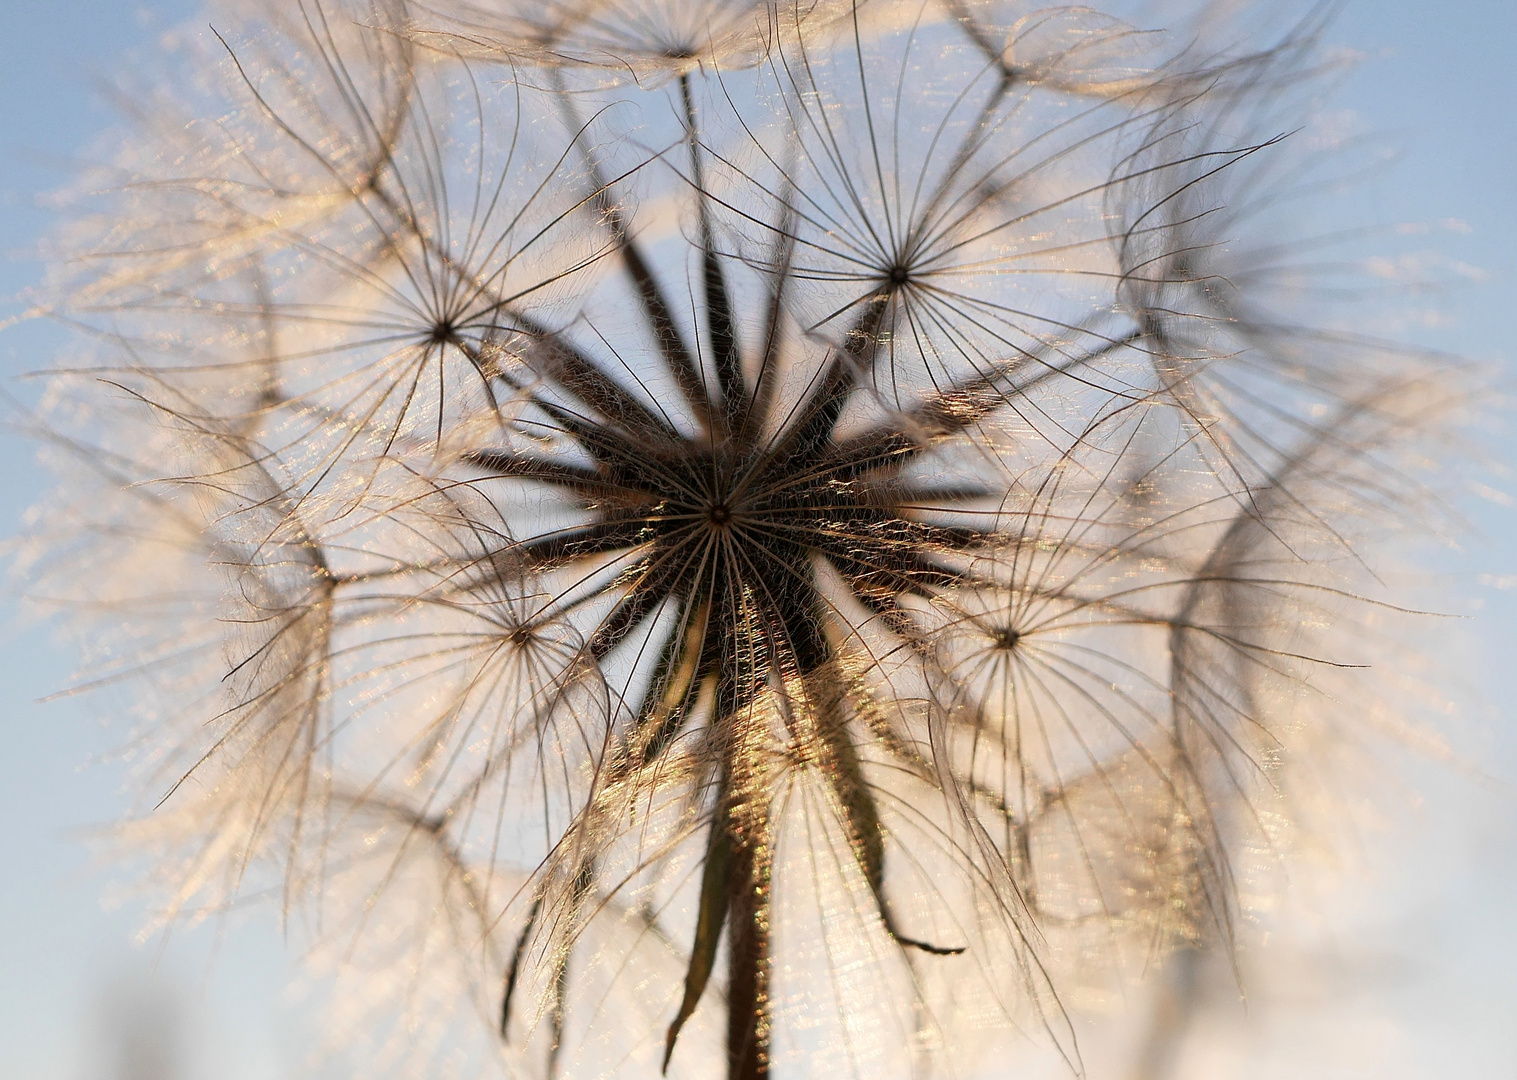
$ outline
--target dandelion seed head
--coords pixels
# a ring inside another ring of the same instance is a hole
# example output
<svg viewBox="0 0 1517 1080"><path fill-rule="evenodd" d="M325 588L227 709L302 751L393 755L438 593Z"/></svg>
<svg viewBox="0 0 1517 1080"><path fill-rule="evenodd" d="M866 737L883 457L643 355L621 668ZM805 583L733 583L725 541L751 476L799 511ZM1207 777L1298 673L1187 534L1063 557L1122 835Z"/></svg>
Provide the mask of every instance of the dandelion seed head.
<svg viewBox="0 0 1517 1080"><path fill-rule="evenodd" d="M424 1074L443 1052L478 1073L733 1075L970 1060L955 1026L1038 1029L1072 1064L1079 1056L1066 1003L1142 957L1231 946L1283 843L1292 748L1317 738L1313 688L1343 678L1371 620L1354 591L1371 578L1356 545L1417 499L1398 467L1437 401L1441 368L1429 358L1290 320L1290 297L1309 288L1249 214L1290 163L1265 103L1296 88L1316 44L1310 19L1262 51L1146 31L1090 10L973 2L357 3L235 5L204 66L219 75L127 149L59 307L97 340L49 391L61 448L91 465L45 520L70 537L70 590L105 614L88 633L109 679L140 685L146 788L162 803L137 834L175 872L164 920L207 916L260 889L277 896L345 989L335 1027L387 1065Z"/></svg>

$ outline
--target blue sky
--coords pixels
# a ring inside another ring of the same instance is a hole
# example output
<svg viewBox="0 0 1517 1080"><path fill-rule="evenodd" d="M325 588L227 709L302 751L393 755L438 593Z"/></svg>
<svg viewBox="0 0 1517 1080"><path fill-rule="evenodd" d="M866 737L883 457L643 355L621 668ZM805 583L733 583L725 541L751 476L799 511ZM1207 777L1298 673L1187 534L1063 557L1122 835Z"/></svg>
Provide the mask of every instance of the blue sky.
<svg viewBox="0 0 1517 1080"><path fill-rule="evenodd" d="M70 681L69 655L48 633L7 620L0 638L0 898L0 1075L26 1080L109 1080L108 1056L120 1032L177 1012L188 1056L185 1077L267 1080L296 1073L312 1037L311 1021L282 988L289 969L279 928L266 918L180 935L165 950L132 944L144 914L138 905L102 908L113 874L90 869L86 835L125 807L119 768L98 761L115 743L90 701L36 702ZM1348 210L1356 221L1433 224L1416 242L1448 267L1448 286L1428 302L1444 315L1438 325L1411 323L1403 332L1425 345L1510 365L1517 264L1517 7L1511 0L1357 0L1348 4L1328 37L1364 56L1331 104L1402 150L1399 162L1355 191ZM1389 1071L1323 1071L1320 1075L1517 1077L1517 932L1510 914L1517 889L1517 798L1447 767L1414 767L1418 799L1395 793L1397 832L1372 843L1360 896L1326 919L1325 934L1343 945L1407 959L1394 973L1349 986L1349 1013L1383 1018L1405 1048ZM0 297L17 293L41 274L30 252L54 219L38 196L68 179L71 158L113 120L95 85L152 50L156 36L194 10L186 0L135 5L110 0L0 0ZM1517 541L1513 510L1477 492L1450 494L1470 518L1472 531L1434 565L1441 609L1474 616L1460 625L1461 671L1472 691L1456 720L1456 745L1491 775L1517 785L1517 587ZM15 375L47 366L66 337L56 326L33 321L0 332L0 369L7 392L27 400L37 389ZM10 533L46 486L23 439L0 431L0 533ZM1306 1076L1274 1042L1294 1037L1289 1018L1265 1031L1252 1075ZM1496 459L1517 462L1517 433L1507 430L1486 442ZM1497 467L1482 478L1489 488L1517 494L1517 480ZM0 303L0 320L21 308Z"/></svg>

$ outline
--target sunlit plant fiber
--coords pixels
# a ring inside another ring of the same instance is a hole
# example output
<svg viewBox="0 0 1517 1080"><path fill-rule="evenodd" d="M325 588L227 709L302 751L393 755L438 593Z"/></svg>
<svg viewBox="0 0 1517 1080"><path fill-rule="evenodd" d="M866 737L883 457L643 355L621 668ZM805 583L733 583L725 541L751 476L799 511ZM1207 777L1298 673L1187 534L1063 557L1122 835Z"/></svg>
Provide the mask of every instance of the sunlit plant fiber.
<svg viewBox="0 0 1517 1080"><path fill-rule="evenodd" d="M1305 287L1288 251L1247 243L1249 217L1297 180L1284 119L1316 60L1314 22L1248 52L1203 17L1161 34L1088 10L972 0L634 0L402 4L274 1L217 9L203 80L146 100L99 217L84 221L55 309L95 337L98 360L68 361L50 402L58 446L81 456L49 535L73 532L62 590L107 612L88 625L108 682L135 679L144 723L137 747L155 807L136 830L174 885L166 920L219 910L266 889L332 948L340 1002L382 1058L566 1075L729 1075L920 1074L974 1051L950 1032L1032 1020L1076 1063L1059 989L1093 962L1230 944L1240 909L1238 880L1279 840L1278 766L1313 736L1309 686L1361 658L1361 565L1349 543L1397 516L1411 491L1392 461L1438 408L1433 363L1346 332L1311 331L1289 305Z"/></svg>

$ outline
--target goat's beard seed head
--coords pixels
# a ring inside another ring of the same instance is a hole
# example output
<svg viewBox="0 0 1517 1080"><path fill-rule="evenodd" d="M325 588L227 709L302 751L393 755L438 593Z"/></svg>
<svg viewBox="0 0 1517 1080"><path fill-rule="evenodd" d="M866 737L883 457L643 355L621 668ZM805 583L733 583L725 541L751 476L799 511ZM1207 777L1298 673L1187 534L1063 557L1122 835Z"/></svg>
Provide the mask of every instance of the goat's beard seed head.
<svg viewBox="0 0 1517 1080"><path fill-rule="evenodd" d="M149 132L92 238L88 277L66 285L71 318L98 321L104 359L57 380L57 426L103 483L67 487L58 529L95 528L101 543L57 560L77 592L108 612L92 628L111 680L136 675L149 713L147 789L166 801L135 828L180 869L166 919L202 914L271 883L291 916L312 908L352 1024L421 1071L443 1039L536 1073L634 1072L759 1077L780 1061L820 1074L835 1054L867 1072L923 1054L974 1053L948 1029L1033 1019L1074 1060L1059 991L1089 963L1232 944L1243 874L1279 839L1280 759L1319 737L1301 687L1336 677L1358 560L1349 545L1411 496L1391 461L1448 383L1427 359L1280 320L1254 271L1235 194L1269 182L1276 129L1264 103L1292 88L1317 27L1305 23L1265 53L1212 52L1090 12L976 2L339 5L269 4L223 38L221 99ZM887 1016L901 1039L845 1039ZM409 1014L392 1041L379 1034L385 1009Z"/></svg>

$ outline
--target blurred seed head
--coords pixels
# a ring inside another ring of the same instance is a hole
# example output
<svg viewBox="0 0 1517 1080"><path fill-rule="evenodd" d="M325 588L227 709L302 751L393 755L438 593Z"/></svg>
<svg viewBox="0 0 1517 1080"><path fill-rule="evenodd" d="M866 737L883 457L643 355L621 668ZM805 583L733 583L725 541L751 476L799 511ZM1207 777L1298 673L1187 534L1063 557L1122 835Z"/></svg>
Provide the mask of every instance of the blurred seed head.
<svg viewBox="0 0 1517 1080"><path fill-rule="evenodd" d="M1009 2L307 3L218 6L215 35L173 107L155 102L72 238L52 308L82 328L47 404L63 482L33 544L46 589L78 608L101 683L134 686L148 811L126 831L171 881L163 920L195 919L272 891L338 979L336 1034L397 1069L636 1075L851 1068L875 1074L972 1067L1006 1030L1031 1023L1078 1063L1061 994L1169 953L1230 949L1299 820L1292 769L1326 762L1356 668L1392 639L1374 629L1393 610L1367 563L1369 544L1428 515L1408 465L1458 406L1462 382L1447 363L1307 318L1285 233L1259 226L1301 164L1282 120L1320 65L1315 16L1258 50L1228 46L1222 9L1203 5L1187 33L1154 31L1087 8L1035 9Z"/></svg>

